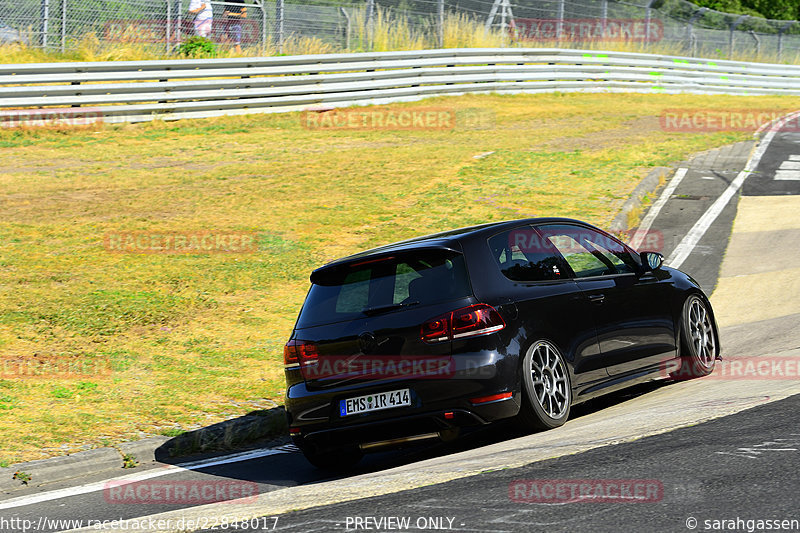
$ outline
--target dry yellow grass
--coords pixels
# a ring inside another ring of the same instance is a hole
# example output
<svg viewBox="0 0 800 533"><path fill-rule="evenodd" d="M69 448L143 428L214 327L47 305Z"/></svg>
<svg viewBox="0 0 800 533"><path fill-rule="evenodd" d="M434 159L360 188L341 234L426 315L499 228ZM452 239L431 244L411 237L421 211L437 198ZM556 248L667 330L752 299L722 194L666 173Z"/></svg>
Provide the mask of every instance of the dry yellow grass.
<svg viewBox="0 0 800 533"><path fill-rule="evenodd" d="M231 46L220 45L215 57L258 56L337 53L342 52L386 51L431 49L440 46L436 18L431 16L424 24L411 25L406 17L397 15L393 11L377 7L371 26L365 24L365 9L350 9L351 25L349 40L349 48L345 48L344 39L338 39L334 42L314 36L286 35L282 50L277 50L271 36L264 45L245 47L242 52L236 52ZM688 55L686 47L681 44L657 42L614 41L577 42L546 40L529 40L513 42L510 31L504 35L497 27L487 31L482 20L465 13L446 12L443 25L443 44L445 48L514 46L518 47L571 48L611 51L621 51L684 56ZM94 33L87 33L66 52L45 51L16 44L0 45L0 63L20 63L66 61L97 61L171 59L181 57L176 53L168 53L164 44L121 43L101 42ZM775 53L756 53L753 49L738 48L730 59L745 61L797 64L800 60L800 54L787 52L780 62ZM719 51L711 59L728 59L727 50Z"/></svg>
<svg viewBox="0 0 800 533"><path fill-rule="evenodd" d="M117 126L81 131L0 131L0 354L23 361L51 357L110 362L111 372L71 379L0 379L0 465L174 429L208 424L283 398L282 348L307 290L309 270L329 260L376 245L454 227L533 214L574 216L603 226L611 220L629 193L650 168L685 159L691 153L750 137L745 131L695 134L661 132L657 116L666 108L751 108L792 109L792 98L599 94L440 97L421 104L399 104L390 108L443 107L458 112L454 130L334 131L303 129L298 113ZM177 255L108 253L102 242L109 232L191 232L211 229L259 233L259 251L254 253ZM472 156L492 151L492 155L477 160Z"/></svg>

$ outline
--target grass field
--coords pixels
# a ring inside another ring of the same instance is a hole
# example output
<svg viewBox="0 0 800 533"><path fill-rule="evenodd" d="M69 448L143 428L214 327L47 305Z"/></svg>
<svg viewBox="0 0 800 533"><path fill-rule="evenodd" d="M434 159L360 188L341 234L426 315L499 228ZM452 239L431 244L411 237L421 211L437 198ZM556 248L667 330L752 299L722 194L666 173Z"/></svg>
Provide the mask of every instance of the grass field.
<svg viewBox="0 0 800 533"><path fill-rule="evenodd" d="M0 353L6 361L28 362L60 356L98 370L70 380L56 375L33 379L8 376L0 382L0 465L154 434L169 434L257 409L283 397L282 350L307 289L309 270L337 257L385 243L458 226L533 215L563 215L607 225L635 185L653 167L680 161L695 152L751 137L748 132L672 133L660 131L658 116L666 108L794 109L791 98L754 97L556 94L517 96L464 96L393 106L394 110L424 106L454 110L458 118L455 129L334 131L303 128L298 113L59 131L53 130L0 131ZM208 230L257 233L257 252L208 254L110 253L103 244L106 234L117 232L197 232Z"/></svg>

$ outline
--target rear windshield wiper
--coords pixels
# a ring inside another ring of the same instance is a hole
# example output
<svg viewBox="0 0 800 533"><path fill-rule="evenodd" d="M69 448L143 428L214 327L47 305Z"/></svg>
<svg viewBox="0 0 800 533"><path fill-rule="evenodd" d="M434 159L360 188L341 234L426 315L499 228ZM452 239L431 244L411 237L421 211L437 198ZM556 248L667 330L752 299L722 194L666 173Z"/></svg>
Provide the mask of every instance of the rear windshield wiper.
<svg viewBox="0 0 800 533"><path fill-rule="evenodd" d="M416 305L420 303L419 301L410 301L412 302L392 304L381 306L370 307L362 309L362 313L369 316L391 311L399 309Z"/></svg>

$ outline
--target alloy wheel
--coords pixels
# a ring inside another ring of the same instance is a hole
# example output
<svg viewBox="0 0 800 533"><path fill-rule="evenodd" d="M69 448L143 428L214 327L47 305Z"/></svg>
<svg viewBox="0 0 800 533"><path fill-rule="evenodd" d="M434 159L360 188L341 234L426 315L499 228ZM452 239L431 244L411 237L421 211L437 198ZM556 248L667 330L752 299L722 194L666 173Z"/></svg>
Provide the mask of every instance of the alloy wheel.
<svg viewBox="0 0 800 533"><path fill-rule="evenodd" d="M552 418L557 419L563 416L569 406L568 382L565 367L561 357L557 350L547 342L540 341L533 347L530 369L534 393L537 401L546 414Z"/></svg>
<svg viewBox="0 0 800 533"><path fill-rule="evenodd" d="M714 332L709 315L702 301L698 298L694 298L690 303L688 316L689 334L695 353L700 363L708 368L712 366L716 355L716 349Z"/></svg>

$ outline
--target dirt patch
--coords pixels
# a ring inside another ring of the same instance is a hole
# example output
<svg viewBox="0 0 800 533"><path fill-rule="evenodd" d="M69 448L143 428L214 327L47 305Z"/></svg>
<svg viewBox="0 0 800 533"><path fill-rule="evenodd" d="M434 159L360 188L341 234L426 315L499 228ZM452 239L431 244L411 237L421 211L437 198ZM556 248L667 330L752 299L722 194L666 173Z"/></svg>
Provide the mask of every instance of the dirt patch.
<svg viewBox="0 0 800 533"><path fill-rule="evenodd" d="M127 167L133 169L141 169L152 170L166 168L183 168L194 171L209 171L224 166L240 163L242 161L227 161L205 162L194 160L179 159L171 157L154 157L143 161L137 159L127 164Z"/></svg>
<svg viewBox="0 0 800 533"><path fill-rule="evenodd" d="M659 117L647 116L624 122L621 127L572 137L563 137L551 140L543 145L546 150L565 151L584 150L588 151L606 149L631 144L632 139L649 135L660 129Z"/></svg>
<svg viewBox="0 0 800 533"><path fill-rule="evenodd" d="M0 161L0 174L18 174L49 173L61 170L79 168L89 165L95 164L94 162L80 159L60 158L51 163L38 163L23 165L19 165L19 158L2 158Z"/></svg>

